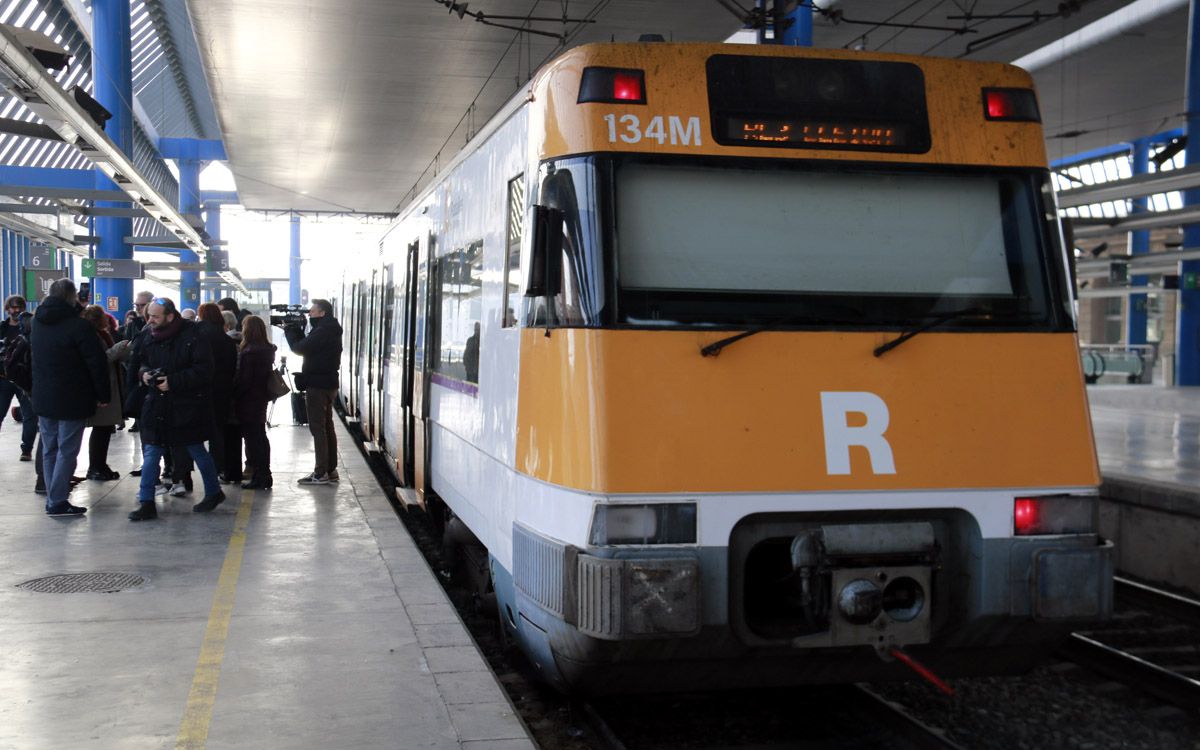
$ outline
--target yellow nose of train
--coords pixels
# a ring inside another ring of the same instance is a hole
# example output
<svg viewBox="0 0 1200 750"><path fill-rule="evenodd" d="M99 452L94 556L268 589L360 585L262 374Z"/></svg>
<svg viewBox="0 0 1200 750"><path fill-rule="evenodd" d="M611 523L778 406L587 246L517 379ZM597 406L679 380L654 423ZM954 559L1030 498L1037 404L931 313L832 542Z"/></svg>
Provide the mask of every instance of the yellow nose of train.
<svg viewBox="0 0 1200 750"><path fill-rule="evenodd" d="M766 332L731 345L717 357L703 358L699 350L718 335L692 332L563 330L547 338L539 331L526 331L522 340L517 467L537 479L571 488L602 493L755 492L1095 486L1099 479L1075 334L971 333L926 333L880 358L872 350L894 333Z"/></svg>

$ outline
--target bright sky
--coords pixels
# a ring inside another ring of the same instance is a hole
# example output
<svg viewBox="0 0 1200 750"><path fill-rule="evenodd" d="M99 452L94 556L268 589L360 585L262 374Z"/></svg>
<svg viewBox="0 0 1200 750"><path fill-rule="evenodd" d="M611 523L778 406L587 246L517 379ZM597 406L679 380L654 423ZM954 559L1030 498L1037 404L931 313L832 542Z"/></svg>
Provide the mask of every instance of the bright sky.
<svg viewBox="0 0 1200 750"><path fill-rule="evenodd" d="M337 296L347 259L376 248L387 224L357 218L306 215L301 218L300 250L302 259L301 286L309 291L309 298ZM238 269L243 279L276 278L283 280L272 284L273 302L287 302L289 268L290 216L246 211L239 206L223 206L220 235L228 242L231 266ZM214 162L200 174L201 190L236 190L233 175L223 163Z"/></svg>

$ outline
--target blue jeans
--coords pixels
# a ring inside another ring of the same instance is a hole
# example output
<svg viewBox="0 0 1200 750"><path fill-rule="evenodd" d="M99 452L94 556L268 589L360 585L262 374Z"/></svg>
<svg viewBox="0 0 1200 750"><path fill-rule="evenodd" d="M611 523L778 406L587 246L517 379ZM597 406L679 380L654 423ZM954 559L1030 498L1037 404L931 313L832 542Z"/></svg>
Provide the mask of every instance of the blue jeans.
<svg viewBox="0 0 1200 750"><path fill-rule="evenodd" d="M21 449L24 454L32 451L38 428L38 421L34 414L29 397L24 391L8 380L0 380L0 425L8 414L13 396L17 398L21 411L22 425Z"/></svg>
<svg viewBox="0 0 1200 750"><path fill-rule="evenodd" d="M76 464L86 420L63 420L44 417L39 417L43 451L43 473L47 490L46 508L67 503L70 483Z"/></svg>
<svg viewBox="0 0 1200 750"><path fill-rule="evenodd" d="M158 482L160 473L160 465L163 454L170 450L169 446L142 444L143 460L138 496L139 502L155 502L155 487ZM206 496L216 495L221 490L214 461L201 442L182 447L188 451L201 475Z"/></svg>

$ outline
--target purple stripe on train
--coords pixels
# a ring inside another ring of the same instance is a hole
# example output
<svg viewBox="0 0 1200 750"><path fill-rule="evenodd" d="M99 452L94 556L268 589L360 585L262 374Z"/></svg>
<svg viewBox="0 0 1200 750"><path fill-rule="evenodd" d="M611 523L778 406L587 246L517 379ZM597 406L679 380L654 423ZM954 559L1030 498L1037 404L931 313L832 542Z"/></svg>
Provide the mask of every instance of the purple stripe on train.
<svg viewBox="0 0 1200 750"><path fill-rule="evenodd" d="M430 378L433 383L465 394L474 397L478 398L478 385L459 380L439 373L431 373Z"/></svg>

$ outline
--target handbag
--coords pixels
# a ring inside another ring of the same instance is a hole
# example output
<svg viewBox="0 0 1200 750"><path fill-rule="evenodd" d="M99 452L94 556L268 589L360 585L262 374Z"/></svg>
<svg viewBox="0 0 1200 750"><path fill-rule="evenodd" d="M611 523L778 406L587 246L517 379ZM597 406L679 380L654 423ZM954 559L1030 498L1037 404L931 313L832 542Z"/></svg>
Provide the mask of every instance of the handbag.
<svg viewBox="0 0 1200 750"><path fill-rule="evenodd" d="M267 382L267 394L270 400L273 401L291 392L291 388L288 385L280 370L272 370Z"/></svg>

